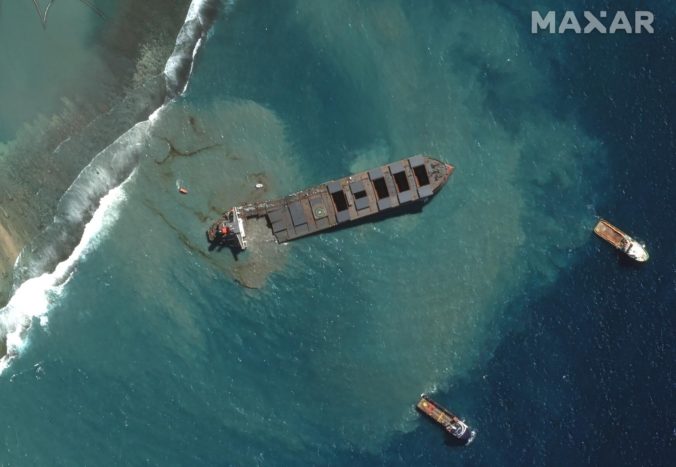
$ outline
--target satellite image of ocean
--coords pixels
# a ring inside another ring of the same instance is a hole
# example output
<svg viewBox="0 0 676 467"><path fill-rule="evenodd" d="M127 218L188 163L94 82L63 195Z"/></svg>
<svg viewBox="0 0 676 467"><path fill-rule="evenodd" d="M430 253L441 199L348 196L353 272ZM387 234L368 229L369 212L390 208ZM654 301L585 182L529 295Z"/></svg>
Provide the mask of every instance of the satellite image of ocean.
<svg viewBox="0 0 676 467"><path fill-rule="evenodd" d="M676 11L669 1L499 0L0 0L0 466L152 465L157 466L266 465L668 466L676 459ZM229 207L272 198L418 154L427 154L456 167L446 187L419 212L279 244L252 233L247 251L237 255L209 248L204 231ZM564 12L573 10L584 29L584 11L607 11L606 26L617 11L651 10L653 33L558 31ZM468 447L455 446L441 427L414 409L424 392L477 429L477 439ZM593 234L597 219L606 218L647 245L651 260L639 266ZM554 31L532 31L532 11L557 13Z"/></svg>

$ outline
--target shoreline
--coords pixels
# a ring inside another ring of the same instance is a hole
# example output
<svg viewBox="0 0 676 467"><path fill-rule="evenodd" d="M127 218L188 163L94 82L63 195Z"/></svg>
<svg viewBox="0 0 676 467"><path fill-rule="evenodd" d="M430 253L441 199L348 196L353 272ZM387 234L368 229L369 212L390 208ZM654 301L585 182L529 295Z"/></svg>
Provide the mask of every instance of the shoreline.
<svg viewBox="0 0 676 467"><path fill-rule="evenodd" d="M9 288L11 287L13 266L21 250L15 239L16 235L12 235L2 223L0 223L0 305L4 306L9 294ZM2 214L6 215L5 209L0 207Z"/></svg>
<svg viewBox="0 0 676 467"><path fill-rule="evenodd" d="M0 157L7 161L7 171L0 175L0 184L5 190L0 195L0 207L6 220L0 236L0 312L0 372L7 367L16 355L34 318L49 312L45 293L60 284L64 270L81 256L94 228L100 223L105 200L132 175L143 155L138 143L129 145L129 138L140 138L156 113L175 97L185 92L199 46L219 13L218 0L185 0L184 8L175 4L169 27L166 16L158 20L159 26L150 29L140 18L135 21L142 38L137 42L126 36L127 44L134 44L136 59L120 69L120 76L113 77L114 85L101 84L102 91L117 91L107 105L102 100L97 111L72 128L68 116L80 117L78 106L65 99L61 115L51 119L40 116L32 125L25 125L17 134L16 140L0 146ZM100 39L114 50L107 59L115 58L115 43L104 35ZM117 18L118 34L129 28L128 23ZM36 294L44 307L37 312L31 297ZM92 88L82 89L81 97L92 93ZM87 103L87 110L96 105Z"/></svg>
<svg viewBox="0 0 676 467"><path fill-rule="evenodd" d="M109 74L100 81L97 72L83 77L81 86L74 94L67 89L60 89L63 95L61 107L49 115L39 115L32 120L24 123L11 140L0 144L0 156L5 170L0 175L0 243L0 308L7 304L16 281L15 263L22 249L36 240L46 227L52 224L61 199L85 167L90 164L94 157L135 124L149 117L143 107L152 106L155 110L164 100L167 92L153 85L161 75L192 2L188 0L167 7L161 0L146 2L141 6L130 0L118 6L93 39L93 61L104 63ZM140 102L136 95L143 91L147 93L147 102ZM148 18L152 18L152 27L148 27Z"/></svg>

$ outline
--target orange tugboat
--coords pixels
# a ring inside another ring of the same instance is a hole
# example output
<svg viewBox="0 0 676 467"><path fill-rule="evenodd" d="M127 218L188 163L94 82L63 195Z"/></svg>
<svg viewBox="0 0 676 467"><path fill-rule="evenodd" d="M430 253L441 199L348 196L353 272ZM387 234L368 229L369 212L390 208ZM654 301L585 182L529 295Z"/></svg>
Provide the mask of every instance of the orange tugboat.
<svg viewBox="0 0 676 467"><path fill-rule="evenodd" d="M476 431L472 429L462 420L432 400L423 393L420 399L416 406L417 409L431 418L445 429L447 433L454 437L465 445L472 443L476 436Z"/></svg>
<svg viewBox="0 0 676 467"><path fill-rule="evenodd" d="M643 245L604 219L600 219L594 229L596 234L637 262L646 262L649 258L649 254Z"/></svg>

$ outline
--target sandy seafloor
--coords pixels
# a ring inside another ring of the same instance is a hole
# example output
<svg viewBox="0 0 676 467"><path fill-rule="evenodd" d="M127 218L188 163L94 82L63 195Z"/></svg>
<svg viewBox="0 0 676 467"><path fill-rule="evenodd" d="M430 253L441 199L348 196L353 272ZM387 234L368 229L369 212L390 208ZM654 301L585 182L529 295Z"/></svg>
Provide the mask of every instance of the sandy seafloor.
<svg viewBox="0 0 676 467"><path fill-rule="evenodd" d="M674 312L676 307L674 193L674 15L665 2L653 5L657 21L655 35L570 36L530 35L530 5L464 1L274 1L238 2L219 17L198 53L187 91L123 135L102 156L111 160L133 151L139 163L124 183L105 197L74 252L60 267L20 288L1 313L3 326L33 315L29 331L16 333L9 345L17 354L1 374L0 462L9 465L667 465L674 454ZM203 232L218 212L242 201L272 197L416 153L432 154L457 166L451 182L422 212L283 245L268 242L262 231L237 260L225 251L208 252ZM437 428L413 411L419 393L430 392L480 431L475 444L465 449L449 446ZM647 241L652 261L641 268L629 264L590 233L599 214ZM188 197L177 194L177 182L190 188ZM579 9L601 9L592 2L579 2ZM27 256L22 264L43 264Z"/></svg>

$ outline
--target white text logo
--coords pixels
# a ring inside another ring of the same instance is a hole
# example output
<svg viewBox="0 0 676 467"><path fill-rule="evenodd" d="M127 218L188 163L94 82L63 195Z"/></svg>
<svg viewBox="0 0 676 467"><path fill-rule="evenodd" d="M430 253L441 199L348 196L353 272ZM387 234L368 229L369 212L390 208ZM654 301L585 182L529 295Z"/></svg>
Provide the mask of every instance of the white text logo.
<svg viewBox="0 0 676 467"><path fill-rule="evenodd" d="M654 31L653 27L654 15L649 11L636 11L629 15L623 11L618 11L610 18L607 11L601 11L596 15L589 11L584 11L581 22L574 11L564 11L557 28L557 15L555 11L548 11L544 17L537 11L531 11L531 32L535 34L541 31L546 31L552 34L557 33L562 34L567 32L588 34L593 32L613 34L619 32L640 34L645 31L651 35Z"/></svg>

